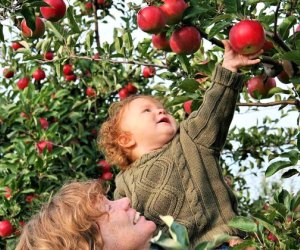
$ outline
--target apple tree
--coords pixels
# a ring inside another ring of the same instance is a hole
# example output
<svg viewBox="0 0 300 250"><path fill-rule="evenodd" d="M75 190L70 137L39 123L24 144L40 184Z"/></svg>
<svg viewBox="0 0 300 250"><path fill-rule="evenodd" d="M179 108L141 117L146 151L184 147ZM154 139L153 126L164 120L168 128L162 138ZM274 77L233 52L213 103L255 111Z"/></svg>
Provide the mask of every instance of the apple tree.
<svg viewBox="0 0 300 250"><path fill-rule="evenodd" d="M108 108L111 103L132 94L152 94L163 99L171 113L180 121L201 104L206 90L211 84L210 77L216 64L222 60L223 50L222 39L228 39L239 53L251 53L255 50L264 49L260 64L240 70L248 77L237 105L237 111L246 110L254 112L259 108L275 106L282 119L292 113L299 116L300 100L300 2L295 0L277 1L256 1L226 0L222 1L172 0L123 1L119 0L36 0L20 1L2 0L0 7L1 74L0 101L0 248L13 249L23 226L37 208L68 180L98 178L110 185L110 196L114 189L114 177L118 171L117 166L111 166L97 147L97 132L103 121L107 118ZM261 183L263 191L255 199L251 198L251 192L244 173L251 173L253 182L258 183L254 176L260 171L270 183L275 173L282 179L299 178L299 158L300 142L299 125L292 127L278 126L279 120L266 117L261 125L248 128L232 128L223 151L221 163L225 180L235 191L239 201L241 214L231 224L249 233L250 237L244 244L269 249L297 249L300 245L299 238L300 190L289 191L274 183L271 190ZM103 27L109 27L109 32L101 33Z"/></svg>

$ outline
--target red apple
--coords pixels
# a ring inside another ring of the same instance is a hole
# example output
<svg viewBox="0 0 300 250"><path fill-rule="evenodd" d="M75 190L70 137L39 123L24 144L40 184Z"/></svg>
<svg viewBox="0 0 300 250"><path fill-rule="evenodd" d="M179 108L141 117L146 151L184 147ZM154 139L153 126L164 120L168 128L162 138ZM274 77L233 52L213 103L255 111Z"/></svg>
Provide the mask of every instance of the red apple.
<svg viewBox="0 0 300 250"><path fill-rule="evenodd" d="M40 68L39 68L33 72L32 76L36 81L40 81L44 79L45 79L46 76L44 70L43 70Z"/></svg>
<svg viewBox="0 0 300 250"><path fill-rule="evenodd" d="M10 77L11 79L14 75L14 71L9 68L5 68L3 71L3 75L4 77L9 79Z"/></svg>
<svg viewBox="0 0 300 250"><path fill-rule="evenodd" d="M21 112L20 115L20 117L27 119L29 119L29 117L25 112Z"/></svg>
<svg viewBox="0 0 300 250"><path fill-rule="evenodd" d="M39 117L39 121L42 129L47 130L49 126L49 123L46 118L41 117L40 119Z"/></svg>
<svg viewBox="0 0 300 250"><path fill-rule="evenodd" d="M265 43L265 34L264 30L262 26L259 21L253 20L243 20L231 27L229 34L229 38L232 49L238 53L244 55L253 54L257 52L261 49L262 49Z"/></svg>
<svg viewBox="0 0 300 250"><path fill-rule="evenodd" d="M152 37L152 43L155 48L166 51L171 51L170 45L170 41L169 40L166 36L166 33L162 33L158 34L153 34Z"/></svg>
<svg viewBox="0 0 300 250"><path fill-rule="evenodd" d="M123 100L130 95L129 91L125 88L121 88L118 92L118 93L120 100Z"/></svg>
<svg viewBox="0 0 300 250"><path fill-rule="evenodd" d="M29 38L38 38L44 35L45 30L45 26L43 21L40 17L36 17L35 24L35 30L33 31L27 26L26 21L24 18L21 23L21 28L23 36Z"/></svg>
<svg viewBox="0 0 300 250"><path fill-rule="evenodd" d="M172 34L170 38L170 46L173 52L177 54L190 54L194 53L200 48L201 42L201 36L199 32L196 27L190 26L186 26L179 29L175 30Z"/></svg>
<svg viewBox="0 0 300 250"><path fill-rule="evenodd" d="M25 47L18 42L13 42L11 46L13 49L14 50L16 51L17 50L20 48L24 48Z"/></svg>
<svg viewBox="0 0 300 250"><path fill-rule="evenodd" d="M137 17L137 23L139 28L145 32L153 34L158 33L164 29L166 23L166 19L165 15L162 10L158 7L154 6L148 6L143 8L138 12Z"/></svg>
<svg viewBox="0 0 300 250"><path fill-rule="evenodd" d="M85 5L85 9L88 11L90 11L93 7L93 3L91 2L87 2Z"/></svg>
<svg viewBox="0 0 300 250"><path fill-rule="evenodd" d="M300 23L296 28L295 32L300 32Z"/></svg>
<svg viewBox="0 0 300 250"><path fill-rule="evenodd" d="M53 145L51 141L41 140L43 141L39 141L36 145L37 149L39 154L42 154L45 148L46 149L47 149L49 153L52 152L53 148Z"/></svg>
<svg viewBox="0 0 300 250"><path fill-rule="evenodd" d="M276 236L270 232L267 237L268 240L275 242L279 241L278 240Z"/></svg>
<svg viewBox="0 0 300 250"><path fill-rule="evenodd" d="M100 177L100 179L108 181L113 179L113 173L109 172L104 172Z"/></svg>
<svg viewBox="0 0 300 250"><path fill-rule="evenodd" d="M143 68L143 72L142 72L144 77L146 78L150 78L154 76L156 73L156 71L154 67L152 66L147 66Z"/></svg>
<svg viewBox="0 0 300 250"><path fill-rule="evenodd" d="M26 77L19 79L17 83L18 88L21 90L25 89L28 85L30 80L30 79L29 77Z"/></svg>
<svg viewBox="0 0 300 250"><path fill-rule="evenodd" d="M63 67L63 73L66 75L72 75L73 73L73 65L69 64L65 64Z"/></svg>
<svg viewBox="0 0 300 250"><path fill-rule="evenodd" d="M290 83L290 81L289 77L286 72L286 70L285 72L284 70L280 72L277 76L278 80L283 83Z"/></svg>
<svg viewBox="0 0 300 250"><path fill-rule="evenodd" d="M264 82L262 76L257 76L248 80L247 85L248 92L250 95L252 97L256 99L260 98L264 98L268 97L268 94L269 90L277 86L274 78L272 78L268 77L266 81Z"/></svg>
<svg viewBox="0 0 300 250"><path fill-rule="evenodd" d="M95 97L97 95L95 90L91 87L88 87L86 90L86 95L90 97Z"/></svg>
<svg viewBox="0 0 300 250"><path fill-rule="evenodd" d="M128 91L130 94L135 94L137 91L137 87L132 84L133 83L128 83L125 87Z"/></svg>
<svg viewBox="0 0 300 250"><path fill-rule="evenodd" d="M47 60L53 60L54 54L52 51L47 51L44 55L44 59Z"/></svg>
<svg viewBox="0 0 300 250"><path fill-rule="evenodd" d="M274 45L271 41L265 40L265 42L262 49L265 51L265 52L274 48Z"/></svg>
<svg viewBox="0 0 300 250"><path fill-rule="evenodd" d="M183 107L186 113L189 114L192 112L191 106L193 101L194 100L189 100L183 103Z"/></svg>
<svg viewBox="0 0 300 250"><path fill-rule="evenodd" d="M98 53L94 54L92 58L95 60L96 60L100 59L100 55L101 54Z"/></svg>
<svg viewBox="0 0 300 250"><path fill-rule="evenodd" d="M5 193L4 196L7 197L5 198L9 200L11 197L12 190L8 187L7 186L3 189L5 189Z"/></svg>
<svg viewBox="0 0 300 250"><path fill-rule="evenodd" d="M0 221L0 235L1 237L5 237L10 236L13 232L13 227L11 223L9 222L11 221L6 220L2 220L4 221Z"/></svg>
<svg viewBox="0 0 300 250"><path fill-rule="evenodd" d="M25 197L25 201L28 203L31 203L33 200L34 199L37 197L33 194L34 195L28 195Z"/></svg>
<svg viewBox="0 0 300 250"><path fill-rule="evenodd" d="M72 75L65 75L65 79L68 81L75 81L77 78L78 77L74 74L70 74Z"/></svg>
<svg viewBox="0 0 300 250"><path fill-rule="evenodd" d="M164 4L160 6L160 8L164 13L166 17L166 23L169 24L175 24L181 21L184 10L188 7L184 0L164 0Z"/></svg>
<svg viewBox="0 0 300 250"><path fill-rule="evenodd" d="M64 1L62 0L42 0L50 6L48 6L40 7L40 10L43 17L48 20L51 21L55 22L63 18L66 12L66 5Z"/></svg>
<svg viewBox="0 0 300 250"><path fill-rule="evenodd" d="M98 164L103 172L109 172L111 168L111 165L105 160L101 160L96 164Z"/></svg>

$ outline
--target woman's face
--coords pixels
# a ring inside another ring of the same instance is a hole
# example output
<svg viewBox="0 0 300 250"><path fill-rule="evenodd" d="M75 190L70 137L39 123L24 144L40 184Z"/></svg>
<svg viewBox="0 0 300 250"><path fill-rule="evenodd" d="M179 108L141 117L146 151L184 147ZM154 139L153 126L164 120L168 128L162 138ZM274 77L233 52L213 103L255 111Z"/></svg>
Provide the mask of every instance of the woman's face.
<svg viewBox="0 0 300 250"><path fill-rule="evenodd" d="M145 249L149 249L149 241L152 237L156 227L155 223L151 221L145 219L145 217L139 214L135 209L131 208L130 201L128 198L123 198L115 201L111 201L104 197L101 201L99 201L101 208L108 213L105 215L101 216L97 222L100 228L101 234L104 244L104 249L137 250Z"/></svg>

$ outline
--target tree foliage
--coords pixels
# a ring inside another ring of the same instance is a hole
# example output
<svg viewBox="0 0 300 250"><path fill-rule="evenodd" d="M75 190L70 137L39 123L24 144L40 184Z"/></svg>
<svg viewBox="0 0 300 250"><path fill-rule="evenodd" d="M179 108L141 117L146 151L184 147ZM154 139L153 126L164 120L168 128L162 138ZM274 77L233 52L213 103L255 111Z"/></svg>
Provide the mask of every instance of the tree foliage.
<svg viewBox="0 0 300 250"><path fill-rule="evenodd" d="M222 60L223 48L221 40L228 39L229 29L242 19L256 19L262 23L267 39L275 46L263 53L260 65L242 70L250 78L261 73L274 78L284 69L288 74L290 84L272 89L268 95L273 99L257 100L250 97L245 86L241 94L237 112L244 105L253 113L259 107L276 106L284 118L291 112L299 112L300 76L300 32L295 32L300 22L300 2L296 0L276 1L247 1L235 0L213 1L190 0L180 23L166 26L167 38L176 29L186 24L198 28L202 38L201 48L193 55L180 55L155 49L152 44L150 34L142 37L134 35L137 30L136 15L142 6L163 4L157 0L146 1L139 3L118 0L106 1L106 6L94 1L87 8L87 0L73 0L68 3L67 11L63 19L53 22L43 19L47 32L40 38L23 38L19 23L25 18L30 29L35 29L35 15L41 16L39 8L48 5L40 0L15 1L2 0L0 6L1 68L14 71L12 78L0 77L0 220L9 219L16 230L11 236L0 239L0 248L13 249L21 228L20 222L26 221L41 202L46 201L66 180L75 179L101 178L104 171L99 162L104 156L97 148L97 131L106 118L109 105L119 99L118 91L131 82L137 87L139 93L156 95L164 99L167 107L179 121L186 117L181 104L188 100L193 100L192 109L196 109L202 102L203 96L210 83L210 76L216 64ZM221 161L226 182L235 190L240 203L240 210L243 216L232 222L232 226L238 227L250 233L251 237L245 244L271 249L299 249L299 192L289 192L278 186L274 190L263 192L254 200L250 198L250 193L244 174L249 172L255 177L259 171L270 181L275 173L280 172L281 178L299 178L299 160L300 140L299 127L278 127L279 120L266 117L261 125L248 128L231 128ZM115 15L121 15L118 26L110 27L112 42L108 42L108 37L101 37L99 30L113 20ZM142 69L146 66L154 66L157 72L154 78L143 78ZM46 78L42 80L33 80L32 73L39 68L45 70ZM73 66L73 80L69 80L62 68L66 63ZM29 85L22 90L17 86L18 79L29 77ZM51 51L54 55L53 59L45 59L45 53ZM93 88L96 94L91 96L86 94L87 88ZM12 48L12 43L19 43L22 47L16 50ZM197 249L204 249L213 243L204 243ZM114 180L107 180L113 192ZM46 119L48 126L41 124L40 118ZM118 170L114 166L110 171L115 175ZM41 142L46 142L44 150L40 148ZM52 146L49 150L48 141ZM233 172L238 167L238 173ZM275 237L269 237L271 232ZM268 204L268 209L263 209Z"/></svg>

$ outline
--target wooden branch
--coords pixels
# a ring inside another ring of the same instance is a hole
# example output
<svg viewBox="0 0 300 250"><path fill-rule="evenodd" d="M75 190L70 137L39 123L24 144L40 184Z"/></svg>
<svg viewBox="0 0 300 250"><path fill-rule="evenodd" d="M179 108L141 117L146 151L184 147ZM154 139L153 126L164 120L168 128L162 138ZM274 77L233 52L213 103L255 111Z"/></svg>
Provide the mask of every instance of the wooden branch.
<svg viewBox="0 0 300 250"><path fill-rule="evenodd" d="M144 62L137 61L133 60L129 60L122 58L121 60L103 59L96 59L86 56L81 56L71 55L70 58L76 58L88 60L95 61L107 61L114 64L130 64L135 65L152 66L154 67L168 69L168 66L166 65L161 65Z"/></svg>
<svg viewBox="0 0 300 250"><path fill-rule="evenodd" d="M255 102L257 103L237 103L237 106L250 106L265 107L281 105L295 105L296 107L300 107L300 100L285 100L281 101L277 101L265 103Z"/></svg>
<svg viewBox="0 0 300 250"><path fill-rule="evenodd" d="M97 14L98 4L97 0L94 0L93 3L93 13L95 28L95 38L97 46L97 48L98 52L101 47L100 42L99 30L98 19Z"/></svg>

